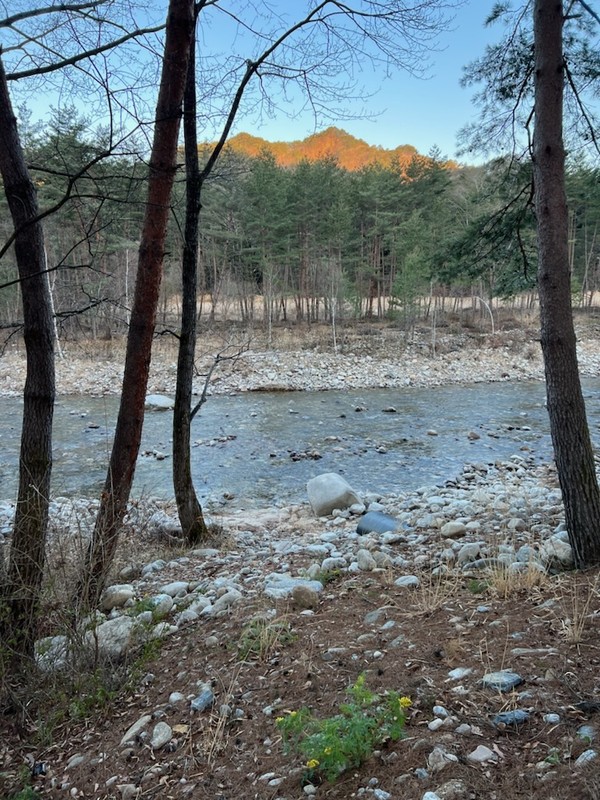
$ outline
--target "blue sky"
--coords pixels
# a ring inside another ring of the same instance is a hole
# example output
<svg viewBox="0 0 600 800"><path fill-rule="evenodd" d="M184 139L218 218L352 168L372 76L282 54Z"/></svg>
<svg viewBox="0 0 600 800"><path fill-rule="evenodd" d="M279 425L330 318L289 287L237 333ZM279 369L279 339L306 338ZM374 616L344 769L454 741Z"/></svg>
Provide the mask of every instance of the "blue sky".
<svg viewBox="0 0 600 800"><path fill-rule="evenodd" d="M405 143L413 145L422 153L428 153L434 145L439 147L445 157L455 158L457 133L467 123L476 118L476 110L472 102L473 88L461 88L460 83L463 66L483 54L486 44L496 42L502 37L503 29L501 23L486 28L484 23L496 0L467 0L464 6L456 10L452 30L443 31L439 37L440 52L431 53L432 62L429 79L420 79L401 72L383 80L380 75L372 77L366 88L375 95L369 97L366 105L373 118L341 119L336 123L326 121L320 127L335 124L371 144L391 149ZM272 141L279 140L288 141L300 139L315 132L314 119L309 115L292 121L282 112L272 120L264 119L259 122L243 116L239 118L234 130L248 132Z"/></svg>
<svg viewBox="0 0 600 800"><path fill-rule="evenodd" d="M498 24L488 28L483 24L497 0L464 0L463 5L454 10L454 19L448 29L439 33L437 50L430 53L429 78L420 79L400 70L385 78L368 65L358 73L357 80L362 86L362 99L347 102L348 113L346 117L322 119L316 128L314 116L308 112L295 114L302 103L302 96L292 91L287 104L287 114L275 112L271 117L252 109L252 92L247 99L248 113L239 113L233 132L245 131L272 141L289 141L301 139L330 125L336 125L371 144L391 149L403 144L413 145L424 155L437 145L444 157L455 158L458 131L478 114L472 102L473 89L460 87L463 66L483 54L486 45L502 38L503 26ZM200 80L200 94L205 80L208 94L200 102L200 139L214 140L223 126L222 110L230 108L231 98L241 72L230 73L229 92L222 93L221 77L226 78L230 57L243 68L245 58L261 53L268 38L258 43L226 16L244 10L248 22L266 30L277 17L264 12L265 7L278 11L289 23L309 5L295 0L267 0L266 5L228 1L212 6L212 14L199 29L200 52L215 58L216 70L213 77L210 67ZM46 116L50 105L74 103L85 114L90 114L91 105L72 93L70 84L65 82L63 90L53 90L50 86L18 98L26 100L35 117ZM147 114L153 111L158 79L156 61L146 83ZM153 22L161 21L166 7L166 0L150 0L143 13ZM116 80L126 81L127 72L113 67L112 74ZM342 71L336 78L342 84L347 75ZM252 8L259 9L252 20ZM157 52L162 48L158 41Z"/></svg>

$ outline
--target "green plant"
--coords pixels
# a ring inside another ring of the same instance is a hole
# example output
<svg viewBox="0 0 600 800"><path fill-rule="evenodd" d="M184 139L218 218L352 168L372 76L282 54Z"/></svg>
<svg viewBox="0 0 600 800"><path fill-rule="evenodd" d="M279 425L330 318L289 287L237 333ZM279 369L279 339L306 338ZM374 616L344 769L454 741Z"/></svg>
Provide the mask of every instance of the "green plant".
<svg viewBox="0 0 600 800"><path fill-rule="evenodd" d="M411 705L410 699L395 692L375 693L367 688L364 673L356 681L347 691L351 701L340 705L340 713L325 719L316 718L308 708L290 712L276 721L282 736L284 752L296 751L306 758L306 768L302 776L305 783L317 783L323 778L334 782L346 769L358 766L371 756L374 749L388 740L397 740L403 736L406 709Z"/></svg>
<svg viewBox="0 0 600 800"><path fill-rule="evenodd" d="M260 660L264 660L268 658L275 648L289 644L295 640L296 636L291 630L290 623L284 618L271 620L260 617L256 617L247 624L243 629L237 646L240 657L245 660L252 656Z"/></svg>
<svg viewBox="0 0 600 800"><path fill-rule="evenodd" d="M9 796L6 800L39 800L40 795L31 787L26 787L21 790L15 794Z"/></svg>
<svg viewBox="0 0 600 800"><path fill-rule="evenodd" d="M324 569L326 570L321 570L314 575L314 580L319 581L323 586L327 586L328 584L333 582L338 579L341 575L341 569Z"/></svg>
<svg viewBox="0 0 600 800"><path fill-rule="evenodd" d="M488 588L488 582L484 580L474 579L470 579L467 585L468 591L474 594L481 594L485 593Z"/></svg>

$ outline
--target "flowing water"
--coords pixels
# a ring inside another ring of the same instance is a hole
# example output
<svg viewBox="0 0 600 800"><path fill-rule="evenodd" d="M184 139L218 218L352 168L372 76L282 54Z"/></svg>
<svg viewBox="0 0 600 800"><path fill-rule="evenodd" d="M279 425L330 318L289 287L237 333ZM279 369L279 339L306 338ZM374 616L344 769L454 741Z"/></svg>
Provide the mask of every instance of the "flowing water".
<svg viewBox="0 0 600 800"><path fill-rule="evenodd" d="M533 454L538 460L550 458L551 451L543 383L495 384L315 393L257 393L211 397L192 425L192 461L195 484L201 501L218 500L225 492L235 496L234 505L251 508L306 499L306 480L317 474L330 471L341 473L359 491L390 493L442 482L455 476L466 462L491 462L517 454ZM118 404L116 397L99 398L68 396L58 399L55 415L53 489L55 495L98 496L104 480ZM142 447L136 470L134 496L172 497L170 448L172 411L146 413ZM0 419L0 499L15 498L22 403L18 398L2 398L4 412ZM596 439L600 424L600 381L587 381L584 385L592 433ZM471 431L480 435L479 439L468 438Z"/></svg>

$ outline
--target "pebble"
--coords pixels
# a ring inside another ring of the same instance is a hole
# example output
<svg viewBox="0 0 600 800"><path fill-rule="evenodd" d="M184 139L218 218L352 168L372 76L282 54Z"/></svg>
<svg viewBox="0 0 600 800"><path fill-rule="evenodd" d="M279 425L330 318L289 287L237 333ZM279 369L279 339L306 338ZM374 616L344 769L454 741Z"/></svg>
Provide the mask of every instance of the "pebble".
<svg viewBox="0 0 600 800"><path fill-rule="evenodd" d="M467 755L468 760L474 763L484 763L490 761L497 761L497 756L491 749L484 745L479 745L476 749Z"/></svg>

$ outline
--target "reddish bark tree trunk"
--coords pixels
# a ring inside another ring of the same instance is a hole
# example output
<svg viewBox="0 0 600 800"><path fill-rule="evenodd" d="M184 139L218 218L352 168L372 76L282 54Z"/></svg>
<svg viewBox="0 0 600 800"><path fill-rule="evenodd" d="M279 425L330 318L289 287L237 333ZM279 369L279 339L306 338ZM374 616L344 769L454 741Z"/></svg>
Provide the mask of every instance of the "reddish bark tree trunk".
<svg viewBox="0 0 600 800"><path fill-rule="evenodd" d="M27 362L19 468L19 485L16 513L5 585L0 588L2 602L0 608L0 650L4 650L15 667L20 667L33 656L40 591L44 568L52 460L52 427L55 393L54 342L52 306L47 274L43 232L39 217L36 191L27 169L8 90L3 64L0 59L0 171L15 230L15 252L19 275L24 317L24 334Z"/></svg>
<svg viewBox="0 0 600 800"><path fill-rule="evenodd" d="M163 262L171 195L176 169L176 159L181 110L194 24L194 0L170 0L167 22L163 65L156 114L153 144L150 163L149 186L139 253L135 289L127 345L122 394L109 467L83 577L79 599L84 608L96 606L115 554L119 533L129 498L141 439L145 403Z"/></svg>
<svg viewBox="0 0 600 800"><path fill-rule="evenodd" d="M562 42L564 21L562 3L558 0L536 0L534 10L535 78L534 180L539 254L538 274L541 326L541 339L545 368L548 410L556 465L564 503L566 523L577 567L600 563L600 495L577 362L576 341L571 304L571 293L568 251L568 215L565 187L565 156L562 132L564 69Z"/></svg>
<svg viewBox="0 0 600 800"><path fill-rule="evenodd" d="M173 483L179 518L185 539L192 545L207 537L208 533L201 506L194 487L191 466L191 412L197 324L197 276L199 215L201 207L201 179L198 160L196 116L197 112L194 37L190 57L184 100L184 129L186 172L186 204L184 242L182 265L182 316L179 342L176 389L173 417Z"/></svg>

